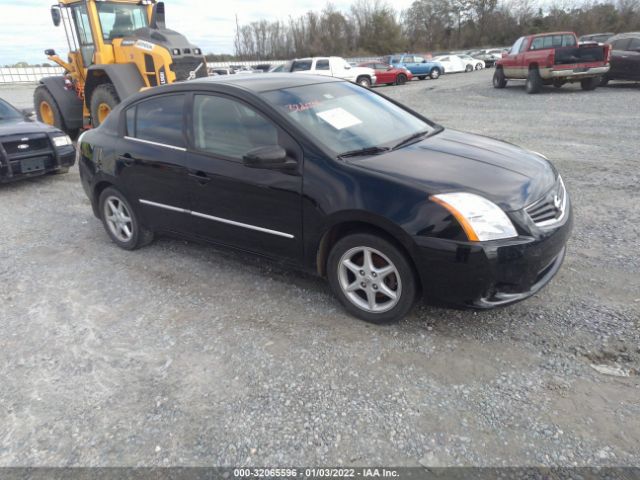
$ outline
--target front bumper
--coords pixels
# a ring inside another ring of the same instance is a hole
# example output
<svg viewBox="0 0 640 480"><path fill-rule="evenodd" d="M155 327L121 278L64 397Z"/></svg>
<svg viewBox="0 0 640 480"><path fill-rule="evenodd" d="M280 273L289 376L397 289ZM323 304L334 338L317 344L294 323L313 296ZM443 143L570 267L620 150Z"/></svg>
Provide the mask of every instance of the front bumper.
<svg viewBox="0 0 640 480"><path fill-rule="evenodd" d="M481 309L485 309L512 304L534 295L550 282L562 265L566 251L566 244L571 232L573 220L570 205L563 221L552 229L538 232L535 236L522 236L512 239L479 243L415 237L418 245L417 266L423 288L426 301Z"/></svg>
<svg viewBox="0 0 640 480"><path fill-rule="evenodd" d="M75 162L75 149L73 146L57 149L49 149L30 152L23 154L8 154L0 142L0 183L6 183L55 172L73 166ZM28 163L33 163L33 159L37 159L36 163L44 167L34 170L27 167Z"/></svg>

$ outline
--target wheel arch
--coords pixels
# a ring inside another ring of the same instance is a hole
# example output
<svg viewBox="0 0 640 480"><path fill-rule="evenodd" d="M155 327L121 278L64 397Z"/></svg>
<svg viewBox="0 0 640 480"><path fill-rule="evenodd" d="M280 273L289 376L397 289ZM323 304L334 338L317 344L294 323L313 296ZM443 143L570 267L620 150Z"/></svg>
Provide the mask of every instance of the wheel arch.
<svg viewBox="0 0 640 480"><path fill-rule="evenodd" d="M121 101L138 92L146 86L142 77L138 69L135 64L108 64L106 65L94 65L89 67L85 84L85 101L87 105L91 105L91 97L98 86L105 83L112 83Z"/></svg>
<svg viewBox="0 0 640 480"><path fill-rule="evenodd" d="M341 239L348 235L356 233L368 233L380 236L394 245L408 258L414 273L419 291L422 289L420 276L416 267L416 259L413 253L414 245L409 235L396 226L389 225L383 220L347 218L337 219L328 227L324 231L315 247L316 257L316 271L320 276L325 277L328 257L333 246Z"/></svg>
<svg viewBox="0 0 640 480"><path fill-rule="evenodd" d="M77 130L83 127L82 102L74 89L67 89L66 80L64 76L43 77L39 82L39 86L44 87L53 98L62 115L62 119L65 127L69 130ZM39 105L33 105L37 112Z"/></svg>

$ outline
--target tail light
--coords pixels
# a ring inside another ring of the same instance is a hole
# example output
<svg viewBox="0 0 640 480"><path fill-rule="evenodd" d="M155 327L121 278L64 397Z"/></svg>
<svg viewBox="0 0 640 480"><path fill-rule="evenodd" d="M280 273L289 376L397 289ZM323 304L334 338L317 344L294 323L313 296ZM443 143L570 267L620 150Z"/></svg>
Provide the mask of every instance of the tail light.
<svg viewBox="0 0 640 480"><path fill-rule="evenodd" d="M606 53L606 62L607 64L610 63L611 53L612 49L610 45L608 44L605 45Z"/></svg>
<svg viewBox="0 0 640 480"><path fill-rule="evenodd" d="M552 67L554 64L555 55L555 51L553 50L551 50L548 55L547 60L547 65L548 67Z"/></svg>

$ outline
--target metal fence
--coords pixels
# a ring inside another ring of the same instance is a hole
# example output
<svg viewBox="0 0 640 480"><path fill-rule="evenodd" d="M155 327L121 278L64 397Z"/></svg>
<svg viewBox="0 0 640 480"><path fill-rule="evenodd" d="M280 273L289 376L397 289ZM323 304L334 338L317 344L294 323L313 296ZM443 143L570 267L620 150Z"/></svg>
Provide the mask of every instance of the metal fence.
<svg viewBox="0 0 640 480"><path fill-rule="evenodd" d="M63 69L59 67L25 67L23 68L11 67L0 68L0 84L31 83L36 83L43 77L60 75L63 73ZM227 68L231 66L243 66L254 67L260 65L268 64L273 66L282 64L287 62L284 60L279 60L275 61L242 61L220 62L211 62L207 64L209 68ZM348 62L359 63L378 59L374 57L360 57L358 58L350 58L346 59Z"/></svg>
<svg viewBox="0 0 640 480"><path fill-rule="evenodd" d="M41 78L49 76L61 75L63 73L63 69L59 67L44 67L8 68L0 68L0 84L23 83L36 83Z"/></svg>

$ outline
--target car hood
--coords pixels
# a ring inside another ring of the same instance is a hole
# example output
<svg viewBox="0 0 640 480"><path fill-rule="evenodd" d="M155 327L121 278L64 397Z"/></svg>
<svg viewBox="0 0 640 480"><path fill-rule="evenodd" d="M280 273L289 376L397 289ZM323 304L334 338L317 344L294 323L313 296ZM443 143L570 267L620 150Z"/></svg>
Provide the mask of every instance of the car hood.
<svg viewBox="0 0 640 480"><path fill-rule="evenodd" d="M7 136L28 134L41 133L64 133L54 127L40 122L33 122L17 118L19 119L0 120L0 136Z"/></svg>
<svg viewBox="0 0 640 480"><path fill-rule="evenodd" d="M401 149L362 159L353 158L352 164L389 175L401 180L419 184L430 195L434 194L461 191L479 194L489 199L507 211L519 210L539 199L555 184L557 173L551 163L538 154L505 142L482 136L449 130L444 131Z"/></svg>

